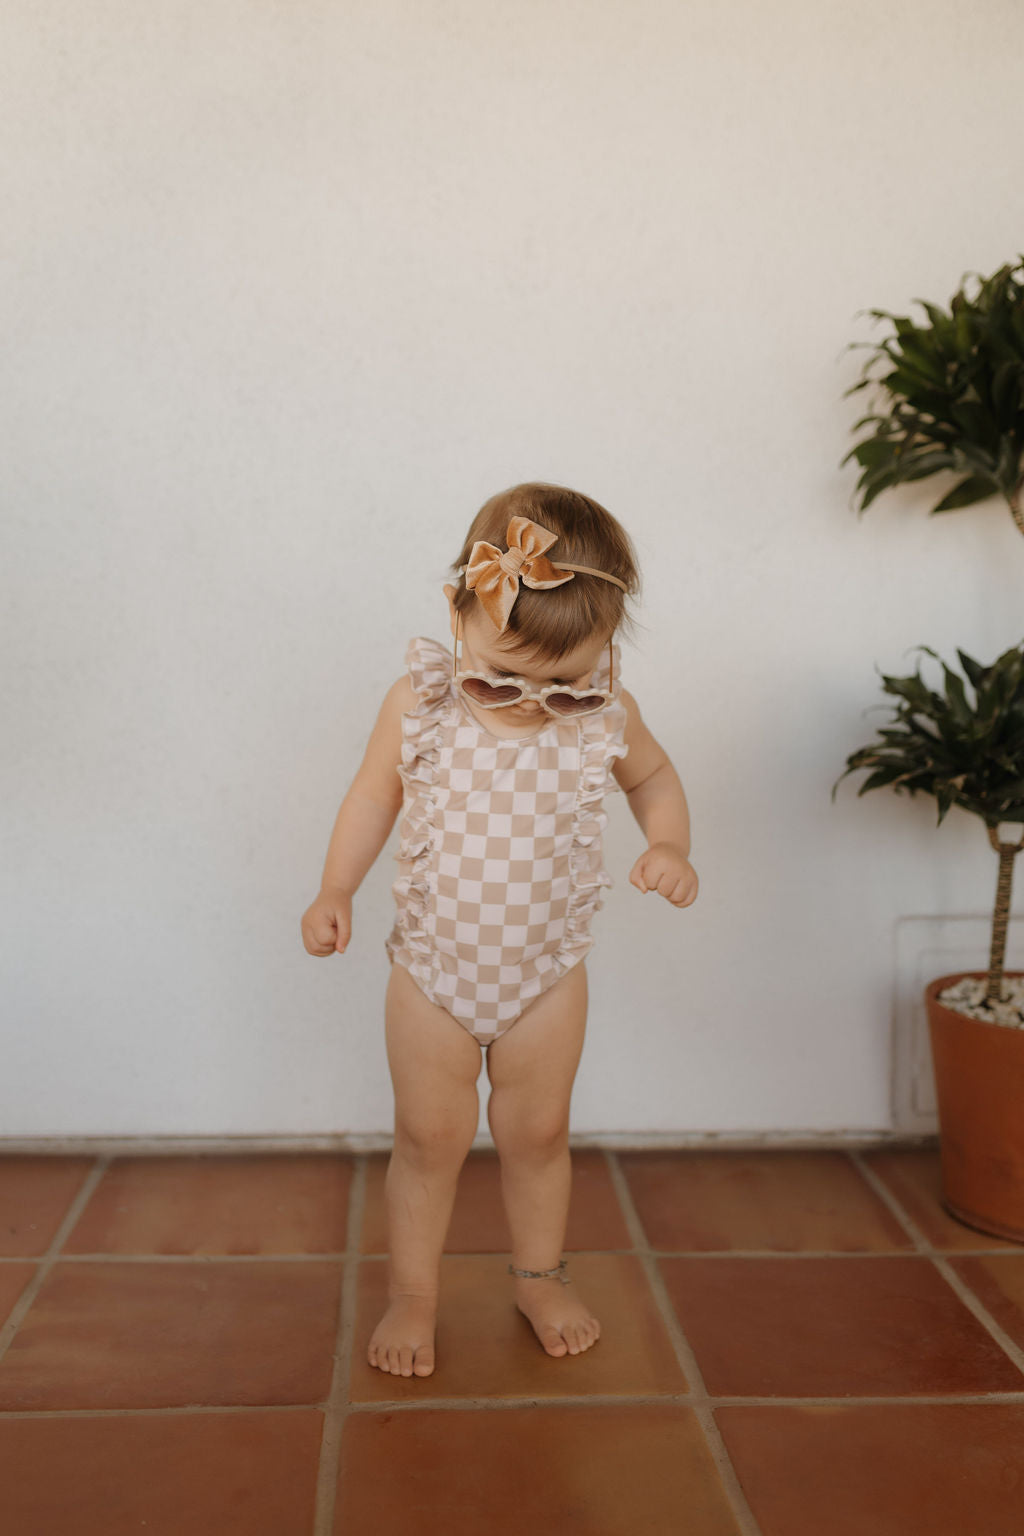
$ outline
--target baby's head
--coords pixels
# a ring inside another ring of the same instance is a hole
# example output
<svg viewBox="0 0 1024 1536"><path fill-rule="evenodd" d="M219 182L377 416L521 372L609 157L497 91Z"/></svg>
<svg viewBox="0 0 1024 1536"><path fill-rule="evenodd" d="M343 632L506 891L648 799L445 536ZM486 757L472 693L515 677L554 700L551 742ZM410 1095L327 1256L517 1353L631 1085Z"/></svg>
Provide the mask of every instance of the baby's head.
<svg viewBox="0 0 1024 1536"><path fill-rule="evenodd" d="M453 570L468 566L474 544L484 540L502 552L508 548L506 534L512 518L526 518L557 537L545 552L554 567L564 563L588 567L616 578L621 584L579 571L562 584L539 591L522 582L502 630L486 612L477 592L467 587L465 574L445 589L451 605L453 633L457 617L469 645L489 655L508 654L507 670L536 672L538 676L569 661L575 669L593 653L598 656L616 630L631 626L625 605L627 595L635 595L639 588L639 575L631 541L617 520L594 500L572 489L532 481L490 497L475 517Z"/></svg>

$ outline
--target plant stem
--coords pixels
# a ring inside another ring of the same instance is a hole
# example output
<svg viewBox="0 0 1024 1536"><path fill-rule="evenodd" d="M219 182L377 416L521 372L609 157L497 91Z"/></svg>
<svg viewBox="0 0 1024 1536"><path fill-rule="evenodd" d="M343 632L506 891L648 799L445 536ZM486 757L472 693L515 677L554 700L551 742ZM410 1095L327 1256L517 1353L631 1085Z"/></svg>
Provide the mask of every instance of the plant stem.
<svg viewBox="0 0 1024 1536"><path fill-rule="evenodd" d="M1000 842L997 826L988 825L987 830L990 844L999 855L999 868L993 920L992 936L985 1001L988 1005L1001 1000L1009 913L1010 909L1015 856L1024 849L1024 838L1018 843Z"/></svg>
<svg viewBox="0 0 1024 1536"><path fill-rule="evenodd" d="M1015 491L1007 495L1007 500L1015 523L1020 532L1024 535L1024 510L1021 505L1020 486Z"/></svg>

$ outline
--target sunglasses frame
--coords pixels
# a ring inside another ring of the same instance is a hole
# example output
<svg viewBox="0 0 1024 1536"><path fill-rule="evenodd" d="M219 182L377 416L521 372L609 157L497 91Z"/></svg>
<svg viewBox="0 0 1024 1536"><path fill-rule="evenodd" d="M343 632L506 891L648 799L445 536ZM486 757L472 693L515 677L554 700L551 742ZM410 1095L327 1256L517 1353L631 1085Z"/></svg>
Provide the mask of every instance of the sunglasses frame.
<svg viewBox="0 0 1024 1536"><path fill-rule="evenodd" d="M457 613L453 645L452 678L461 693L478 707L487 710L509 708L527 701L538 701L547 714L556 719L581 718L599 712L613 702L613 639L609 637L609 688L603 689L594 687L581 691L559 684L550 684L539 690L533 688L525 678L511 676L496 684L487 674L476 671L458 671L458 650L461 615ZM466 692L464 683L471 680L478 680L493 688L518 686L521 693L514 699L487 703ZM567 695L573 698L600 697L601 702L591 708L565 711L552 708L547 701L552 694Z"/></svg>

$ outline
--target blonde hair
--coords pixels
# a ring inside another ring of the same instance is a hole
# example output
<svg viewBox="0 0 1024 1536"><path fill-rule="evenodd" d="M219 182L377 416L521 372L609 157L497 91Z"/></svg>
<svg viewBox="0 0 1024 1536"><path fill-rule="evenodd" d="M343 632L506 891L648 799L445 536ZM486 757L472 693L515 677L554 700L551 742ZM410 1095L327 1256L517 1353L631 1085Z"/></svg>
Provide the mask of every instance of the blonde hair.
<svg viewBox="0 0 1024 1536"><path fill-rule="evenodd" d="M482 539L505 551L507 523L515 516L525 516L557 535L557 541L545 553L555 566L562 560L590 566L620 578L632 597L639 593L640 579L632 542L617 520L592 498L568 488L540 482L526 482L492 496L477 513L453 568L456 572L468 563L474 543ZM626 610L626 593L610 581L578 572L571 581L541 592L522 584L505 629L495 644L501 649L522 649L533 658L546 661L575 650L597 634L606 639L621 626L628 632L633 622ZM455 609L463 615L476 598L460 575L454 599Z"/></svg>

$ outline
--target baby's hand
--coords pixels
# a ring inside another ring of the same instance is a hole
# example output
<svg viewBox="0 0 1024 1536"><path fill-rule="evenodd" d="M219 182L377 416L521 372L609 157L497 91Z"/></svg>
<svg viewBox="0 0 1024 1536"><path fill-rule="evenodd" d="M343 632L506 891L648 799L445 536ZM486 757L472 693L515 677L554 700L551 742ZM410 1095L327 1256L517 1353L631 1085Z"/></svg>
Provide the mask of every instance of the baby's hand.
<svg viewBox="0 0 1024 1536"><path fill-rule="evenodd" d="M351 895L340 890L328 889L322 890L303 916L301 923L303 942L308 952L315 956L325 956L335 952L342 953L346 948L351 934Z"/></svg>
<svg viewBox="0 0 1024 1536"><path fill-rule="evenodd" d="M662 895L673 905L682 908L688 906L695 900L698 889L698 876L689 861L678 847L669 843L655 843L650 846L634 865L629 878L631 883L644 893L652 890Z"/></svg>

